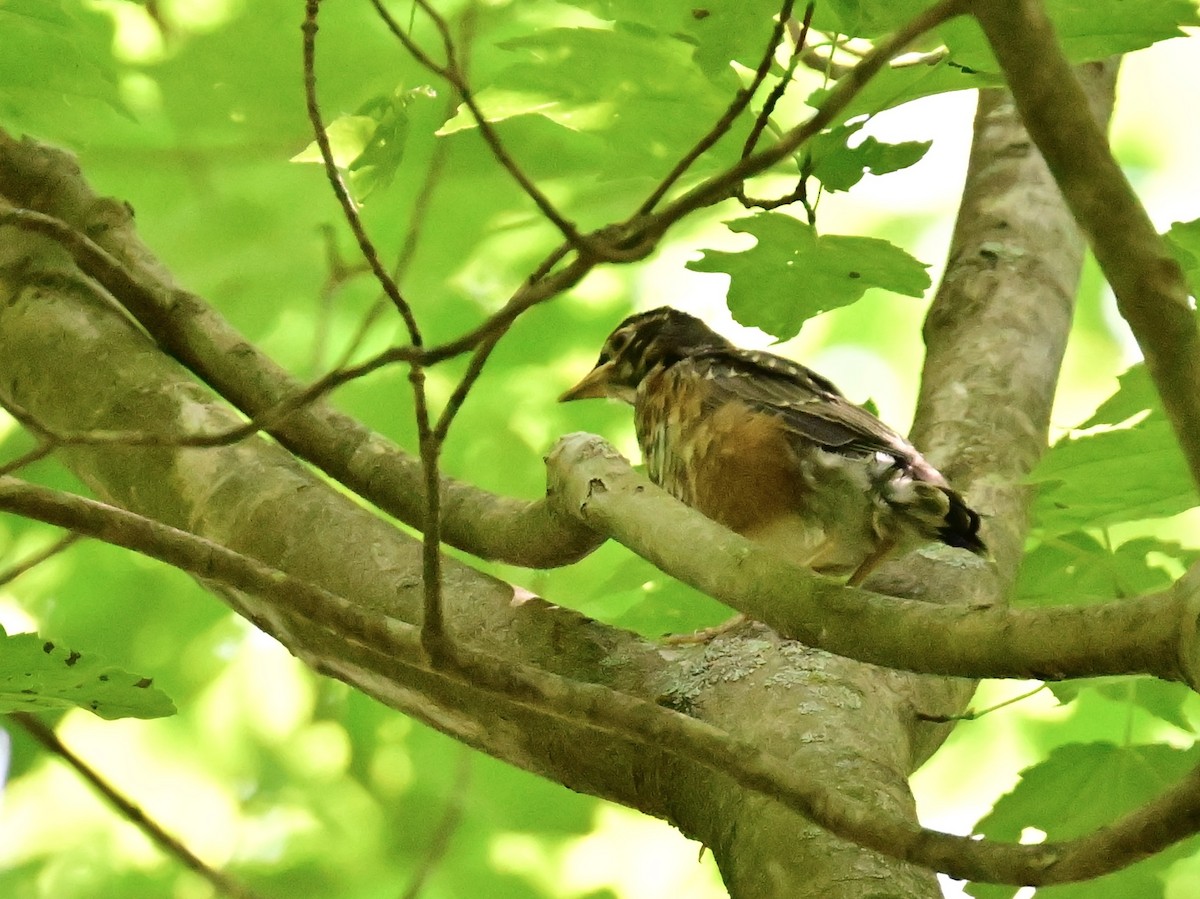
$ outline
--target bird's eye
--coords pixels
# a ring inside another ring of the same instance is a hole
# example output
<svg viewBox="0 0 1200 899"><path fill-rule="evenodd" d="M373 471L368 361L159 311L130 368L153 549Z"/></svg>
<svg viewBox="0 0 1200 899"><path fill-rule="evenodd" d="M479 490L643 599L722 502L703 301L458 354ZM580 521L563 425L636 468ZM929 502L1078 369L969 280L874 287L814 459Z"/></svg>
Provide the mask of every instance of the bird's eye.
<svg viewBox="0 0 1200 899"><path fill-rule="evenodd" d="M609 348L613 356L618 355L626 349L630 341L630 335L626 332L619 332L611 337L609 344Z"/></svg>

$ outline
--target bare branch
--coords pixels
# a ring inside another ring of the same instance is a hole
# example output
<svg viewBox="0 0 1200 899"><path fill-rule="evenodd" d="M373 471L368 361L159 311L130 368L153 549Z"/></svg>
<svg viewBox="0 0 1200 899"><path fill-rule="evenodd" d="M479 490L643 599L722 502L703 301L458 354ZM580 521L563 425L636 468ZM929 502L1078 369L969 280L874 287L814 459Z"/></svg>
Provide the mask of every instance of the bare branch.
<svg viewBox="0 0 1200 899"><path fill-rule="evenodd" d="M326 175L363 256L385 293L399 312L406 325L413 346L422 347L421 333L410 306L403 296L394 280L383 266L378 254L361 221L356 205L338 171L318 103L315 68L316 37L318 29L317 20L321 0L306 0L306 14L303 26L303 63L306 109L323 162Z"/></svg>
<svg viewBox="0 0 1200 899"><path fill-rule="evenodd" d="M691 510L628 466L628 462L598 437L577 433L561 439L548 459L552 498L563 508L674 576L790 638L841 655L889 668L942 675L1057 680L1106 674L1146 673L1195 685L1200 684L1200 653L1194 635L1200 612L1200 566L1168 592L1096 606L1060 606L1038 609L946 605L861 591L800 568ZM975 578L985 575L985 563L961 553L944 561L969 569Z"/></svg>
<svg viewBox="0 0 1200 899"><path fill-rule="evenodd" d="M729 777L749 789L780 800L838 836L887 855L965 879L1038 885L1094 876L1117 869L1200 830L1200 768L1145 808L1104 829L1069 843L1028 846L993 842L930 831L903 819L882 815L873 804L837 794L815 774L807 775L712 726L649 701L502 660L459 646L447 646L438 671L466 684L581 726L625 735ZM8 478L0 479L0 507L149 555L204 578L214 578L257 595L276 597L284 614L302 616L353 638L381 673L400 677L397 666L425 665L420 631L401 621L365 612L352 602L205 539L111 506Z"/></svg>
<svg viewBox="0 0 1200 899"><path fill-rule="evenodd" d="M18 725L45 749L70 767L117 810L120 815L139 829L160 850L206 881L217 893L237 899L257 899L257 894L227 874L208 865L177 839L169 834L139 807L123 795L96 771L62 742L53 729L31 714L23 712L11 712L8 718Z"/></svg>
<svg viewBox="0 0 1200 899"><path fill-rule="evenodd" d="M1200 486L1200 337L1183 275L1116 161L1063 54L1040 0L971 0L970 11L978 19L999 62L1029 132L1045 158L1067 202L1089 240L1099 264L1115 294L1121 314L1130 325L1196 483Z"/></svg>
<svg viewBox="0 0 1200 899"><path fill-rule="evenodd" d="M4 587L21 576L47 560L64 552L81 539L80 534L68 533L53 543L11 566L6 570L0 572L0 587Z"/></svg>
<svg viewBox="0 0 1200 899"><path fill-rule="evenodd" d="M786 25L790 21L795 0L784 0L763 55L749 84L738 91L726 111L714 125L677 163L639 208L636 215L645 215L651 212L668 191L699 157L714 145L731 127L748 105L768 74L777 48L783 36ZM809 3L806 13L806 22L811 18L814 4Z"/></svg>

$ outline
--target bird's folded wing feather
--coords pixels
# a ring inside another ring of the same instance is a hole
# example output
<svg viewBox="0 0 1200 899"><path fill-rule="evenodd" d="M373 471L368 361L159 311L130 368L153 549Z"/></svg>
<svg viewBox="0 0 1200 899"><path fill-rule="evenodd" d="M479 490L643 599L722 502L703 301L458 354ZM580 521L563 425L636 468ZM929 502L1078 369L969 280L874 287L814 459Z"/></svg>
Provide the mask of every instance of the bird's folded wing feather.
<svg viewBox="0 0 1200 899"><path fill-rule="evenodd" d="M906 467L924 468L927 464L911 444L864 409L849 402L831 382L800 364L770 354L747 350L722 350L698 354L689 360L711 385L711 401L715 407L734 399L753 408L779 417L797 440L848 456L861 456L883 451Z"/></svg>

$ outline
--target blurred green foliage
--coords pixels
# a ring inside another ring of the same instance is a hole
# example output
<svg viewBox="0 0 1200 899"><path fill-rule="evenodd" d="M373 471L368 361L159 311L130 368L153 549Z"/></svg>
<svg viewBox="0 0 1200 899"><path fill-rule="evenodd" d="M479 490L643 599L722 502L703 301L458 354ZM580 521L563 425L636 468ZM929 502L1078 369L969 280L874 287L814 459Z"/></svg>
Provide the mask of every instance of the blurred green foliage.
<svg viewBox="0 0 1200 899"><path fill-rule="evenodd" d="M478 755L336 683L318 678L177 571L105 546L82 543L0 589L0 622L152 679L180 709L167 720L107 722L73 711L58 722L63 739L203 858L268 896L399 897L424 872L433 844L450 834L420 893L429 897L720 896L714 866L669 830ZM144 238L178 277L284 365L307 378L337 363L380 294L360 265L321 168L313 165L302 91L300 5L282 0L136 3L123 0L10 0L0 7L0 126L70 147L96 189L132 203ZM723 320L726 291L736 319L788 344L899 425L915 393L926 270L942 251L952 209L880 200L839 233L823 225L882 173L936 187L946 176L924 158L931 132L916 115L897 142L866 134L861 117L922 97L997 83L972 28L952 24L921 47L950 43L950 56L883 72L806 155L751 185L753 195L789 192L804 167L813 169L817 228L778 213L753 217L731 202L688 219L645 264L597 271L567 297L527 313L500 344L452 431L442 459L448 473L505 494L534 497L545 489L541 457L559 434L587 427L631 449L629 413L609 404L558 407L554 397L591 363L606 332L629 310L671 302ZM571 220L588 229L628 215L721 113L763 53L777 6L771 3L500 0L470 8L445 3L482 104L514 158ZM322 108L368 228L387 260L397 257L424 194L430 204L401 283L432 343L456 336L499 307L559 237L492 157L467 113L450 103L447 88L405 54L365 3L324 5L318 38L317 78ZM1198 553L1189 524L1194 499L1146 377L1135 368L1090 420L1086 411L1117 386L1125 338L1093 266L1085 274L1057 425L1088 429L1056 446L1036 473L1037 514L1017 598L1030 603L1105 599L1166 587ZM1057 837L1100 824L1151 795L1194 762L1195 696L1134 678L1058 686L1058 705L1026 703L963 725L917 783L926 805L953 794L996 806L979 830L1012 840L1029 826ZM165 857L17 731L0 826L0 895L16 897L207 897L209 887ZM718 622L728 611L610 544L572 568L541 573L491 566L499 575L608 622L654 636ZM1146 46L1196 22L1191 3L1055 3L1050 6L1078 60ZM334 399L343 409L411 449L414 435L405 372L393 368L342 388ZM1196 847L1186 845L1113 877L1101 894L1081 887L1046 890L1046 896L1160 897L1196 881L1196 864L1171 865ZM867 38L890 30L925 4L839 1L818 6L814 27ZM47 529L8 516L0 520L0 557L5 567L55 540ZM679 183L681 191L736 157L745 128L715 145ZM391 9L425 48L441 47L429 22L408 4ZM398 322L384 313L356 352L362 355L399 339ZM465 363L457 359L429 373L434 402L445 401ZM24 474L67 489L84 489L64 469L44 461ZM828 93L824 74L801 69L796 94L816 104ZM816 250L839 283L804 298ZM1172 231L1182 261L1195 273L1196 222ZM0 459L31 446L11 423L0 423ZM810 110L786 97L773 128L792 127ZM1013 895L976 884L973 896ZM426 172L437 159L443 174L429 186Z"/></svg>

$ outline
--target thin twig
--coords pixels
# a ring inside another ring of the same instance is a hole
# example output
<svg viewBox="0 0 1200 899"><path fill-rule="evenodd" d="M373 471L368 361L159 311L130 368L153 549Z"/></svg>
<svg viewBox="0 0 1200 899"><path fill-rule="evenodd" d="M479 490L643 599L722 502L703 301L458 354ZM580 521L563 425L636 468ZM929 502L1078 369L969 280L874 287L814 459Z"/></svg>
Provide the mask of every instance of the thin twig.
<svg viewBox="0 0 1200 899"><path fill-rule="evenodd" d="M313 340L311 371L320 370L326 355L336 298L341 288L357 275L371 272L368 263L350 264L343 259L338 247L336 233L331 225L325 224L320 227L321 237L325 245L326 277L319 291L317 312ZM380 306L387 307L386 296Z"/></svg>
<svg viewBox="0 0 1200 899"><path fill-rule="evenodd" d="M791 84L805 47L815 9L815 2L808 2L799 32L795 36L795 41L787 69L783 77L770 91L758 115L744 144L741 156L745 158L753 152L777 105Z"/></svg>
<svg viewBox="0 0 1200 899"><path fill-rule="evenodd" d="M55 542L13 565L5 571L0 572L0 587L6 586L22 575L51 558L63 552L82 539L81 535L73 533L68 533Z"/></svg>
<svg viewBox="0 0 1200 899"><path fill-rule="evenodd" d="M25 712L11 712L8 718L18 725L45 749L65 763L100 794L127 820L135 826L166 854L209 883L218 893L238 899L258 899L257 894L227 874L208 865L177 839L169 834L139 807L129 800L59 739L55 731L33 715Z"/></svg>
<svg viewBox="0 0 1200 899"><path fill-rule="evenodd" d="M704 208L733 196L739 184L749 177L764 171L788 156L832 122L888 61L919 36L964 12L969 0L939 0L906 23L892 35L877 46L835 86L822 105L809 119L786 132L773 146L755 153L693 188L641 223L644 240L654 239L675 222L699 208Z"/></svg>
<svg viewBox="0 0 1200 899"><path fill-rule="evenodd" d="M444 858L452 838L462 821L466 803L466 793L470 782L474 757L473 752L467 745L461 745L458 749L458 756L453 777L441 816L434 828L428 847L403 894L401 899L417 899L430 877Z"/></svg>
<svg viewBox="0 0 1200 899"><path fill-rule="evenodd" d="M1029 690L1003 700L983 709L978 710L970 709L960 714L954 715L935 715L918 713L916 717L920 720L935 723L946 723L962 721L974 721L1001 709L1029 698L1046 689L1047 685L1043 683Z"/></svg>
<svg viewBox="0 0 1200 899"><path fill-rule="evenodd" d="M682 157L638 209L638 215L648 215L668 191L702 154L712 147L719 139L727 133L736 120L747 107L769 72L777 49L791 16L795 0L784 0L763 55L749 84L738 90L725 112L708 132ZM813 6L810 2L806 18L811 17Z"/></svg>
<svg viewBox="0 0 1200 899"><path fill-rule="evenodd" d="M439 652L444 639L441 605L440 476L438 465L440 442L432 431L425 384L424 366L414 359L410 362L409 381L412 389L425 493L425 500L422 527L425 610L422 639L431 655ZM306 0L306 14L302 29L304 38L303 59L306 106L315 137L321 152L327 176L362 252L383 288L404 319L413 347L420 349L423 343L420 329L410 306L402 296L395 281L385 269L358 216L357 209L336 167L316 97L315 50L320 0Z"/></svg>
<svg viewBox="0 0 1200 899"><path fill-rule="evenodd" d="M439 139L435 144L409 216L408 225L402 245L392 270L392 277L398 285L402 283L415 256L436 188L444 172L448 154L448 142ZM381 297L368 311L343 352L336 368L342 368L348 365L365 339L371 327L378 319L387 305L387 297ZM443 118L448 119L453 113L455 102L449 100Z"/></svg>
<svg viewBox="0 0 1200 899"><path fill-rule="evenodd" d="M551 201L524 172L507 150L496 131L479 106L458 62L453 39L445 20L426 2L417 0L417 4L432 20L441 37L447 59L444 66L429 56L397 22L380 0L369 0L380 18L405 49L419 64L451 85L470 112L485 142L501 167L508 172L543 214L559 231L570 245L581 255L609 257L609 249L586 237L560 213Z"/></svg>
<svg viewBox="0 0 1200 899"><path fill-rule="evenodd" d="M361 221L356 205L336 166L317 98L315 66L315 50L320 0L306 0L306 16L302 26L303 40L303 63L306 109L316 142L321 154L326 175L358 244L360 251L384 291L404 320L413 346L422 347L421 333L410 306L404 298L395 282L383 266L378 254Z"/></svg>
<svg viewBox="0 0 1200 899"><path fill-rule="evenodd" d="M56 448L56 443L44 440L35 448L0 466L0 477L9 475L52 454Z"/></svg>
<svg viewBox="0 0 1200 899"><path fill-rule="evenodd" d="M772 89L759 113L743 146L741 158L746 158L753 152L763 132L769 126L771 115L793 80L803 54L816 4L809 2L802 24L795 36L795 44L784 76ZM745 192L744 182L736 186L735 197L746 208L774 209L800 202L805 210L810 225L815 225L816 218L814 205L809 203L807 189L811 166L808 153L800 164L800 175L796 187L786 195L771 200L749 198Z"/></svg>

